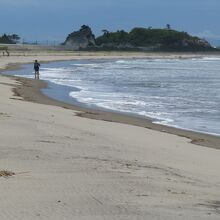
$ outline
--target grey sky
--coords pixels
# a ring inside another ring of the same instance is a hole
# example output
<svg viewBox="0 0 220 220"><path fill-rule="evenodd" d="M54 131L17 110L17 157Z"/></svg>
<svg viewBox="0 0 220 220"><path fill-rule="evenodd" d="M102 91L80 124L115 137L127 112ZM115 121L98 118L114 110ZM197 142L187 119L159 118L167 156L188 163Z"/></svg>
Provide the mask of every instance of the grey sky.
<svg viewBox="0 0 220 220"><path fill-rule="evenodd" d="M115 30L120 29L124 29L128 31L135 26L149 27L150 26L163 28L168 23L175 29L189 32L190 34L199 35L207 38L212 41L216 40L220 40L219 18L220 0L131 0L0 0L0 33L17 33L23 38L27 40L56 40L63 41L68 33L78 29L83 24L90 25L96 35L101 34L101 29Z"/></svg>

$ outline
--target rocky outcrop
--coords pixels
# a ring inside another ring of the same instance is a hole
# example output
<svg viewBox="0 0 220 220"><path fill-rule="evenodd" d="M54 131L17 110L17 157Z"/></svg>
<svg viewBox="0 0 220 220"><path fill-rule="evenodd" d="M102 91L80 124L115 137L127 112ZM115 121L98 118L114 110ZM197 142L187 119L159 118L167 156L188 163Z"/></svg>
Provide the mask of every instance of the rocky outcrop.
<svg viewBox="0 0 220 220"><path fill-rule="evenodd" d="M91 28L89 26L83 25L79 31L71 32L73 33L69 34L64 43L64 45L74 50L80 50L78 49L88 48L90 46L95 46L95 37L92 32Z"/></svg>
<svg viewBox="0 0 220 220"><path fill-rule="evenodd" d="M189 47L204 48L208 48L206 49L212 48L212 47L209 42L203 39L198 38L194 38L192 39L188 39L182 40L182 47Z"/></svg>

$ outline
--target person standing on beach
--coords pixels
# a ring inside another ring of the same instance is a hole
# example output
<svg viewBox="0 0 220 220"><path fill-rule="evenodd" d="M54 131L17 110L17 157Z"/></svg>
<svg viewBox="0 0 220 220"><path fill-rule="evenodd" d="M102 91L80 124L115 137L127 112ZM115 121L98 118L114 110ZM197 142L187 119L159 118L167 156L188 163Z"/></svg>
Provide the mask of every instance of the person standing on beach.
<svg viewBox="0 0 220 220"><path fill-rule="evenodd" d="M34 65L35 75L35 79L39 79L39 75L41 74L39 74L40 62L39 64L37 60L35 60Z"/></svg>

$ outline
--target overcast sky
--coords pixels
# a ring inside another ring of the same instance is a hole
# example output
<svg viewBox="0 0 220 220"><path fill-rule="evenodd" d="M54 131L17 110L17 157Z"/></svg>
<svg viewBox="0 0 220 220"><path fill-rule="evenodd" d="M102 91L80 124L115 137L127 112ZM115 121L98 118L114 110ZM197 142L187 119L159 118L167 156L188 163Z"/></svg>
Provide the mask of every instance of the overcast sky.
<svg viewBox="0 0 220 220"><path fill-rule="evenodd" d="M54 40L63 41L68 34L74 30L78 30L82 24L90 25L96 36L101 34L101 29L105 29L112 31L120 29L124 29L128 31L135 26L142 27L147 27L151 26L157 28L164 28L166 24L170 24L172 28L182 31L186 31L191 34L200 36L212 41L215 40L220 40L220 27L219 23L220 17L220 0L0 0L0 34L7 33L17 33L27 41L42 40Z"/></svg>

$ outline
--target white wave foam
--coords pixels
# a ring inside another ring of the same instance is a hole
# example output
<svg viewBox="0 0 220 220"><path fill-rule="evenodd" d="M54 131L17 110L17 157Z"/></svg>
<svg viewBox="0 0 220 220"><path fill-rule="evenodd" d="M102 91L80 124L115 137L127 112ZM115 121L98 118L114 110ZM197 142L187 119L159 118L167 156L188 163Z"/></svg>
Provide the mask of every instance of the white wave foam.
<svg viewBox="0 0 220 220"><path fill-rule="evenodd" d="M220 61L220 57L203 57L202 60L205 61Z"/></svg>
<svg viewBox="0 0 220 220"><path fill-rule="evenodd" d="M114 63L121 64L128 64L132 62L133 61L123 60L119 60Z"/></svg>
<svg viewBox="0 0 220 220"><path fill-rule="evenodd" d="M41 68L41 71L43 71L47 72L45 71L50 72L69 72L72 70L68 68Z"/></svg>
<svg viewBox="0 0 220 220"><path fill-rule="evenodd" d="M101 65L99 64L90 64L86 63L88 64L71 64L71 66L82 67L98 67Z"/></svg>

